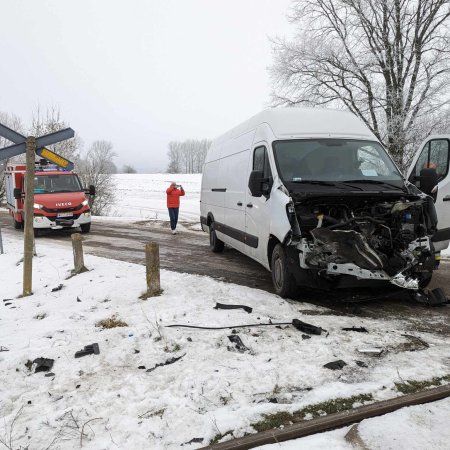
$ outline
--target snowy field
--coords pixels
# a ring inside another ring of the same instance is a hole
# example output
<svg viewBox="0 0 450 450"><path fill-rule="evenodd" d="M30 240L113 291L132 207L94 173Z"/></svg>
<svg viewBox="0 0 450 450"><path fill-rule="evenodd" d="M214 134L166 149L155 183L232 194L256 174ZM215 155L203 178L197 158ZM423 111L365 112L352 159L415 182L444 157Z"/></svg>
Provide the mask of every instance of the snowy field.
<svg viewBox="0 0 450 450"><path fill-rule="evenodd" d="M6 231L4 236L6 255L0 255L0 440L12 440L14 449L74 449L146 449L193 449L205 445L215 437L226 439L256 432L252 425L264 419L264 414L295 411L327 400L365 394L378 401L401 395L395 383L448 376L450 372L450 349L447 335L415 332L402 320L387 321L347 316L335 316L330 310L305 303L287 301L266 292L221 282L205 277L162 271L162 296L145 301L138 299L145 289L145 267L86 255L86 264L90 271L68 279L72 265L72 251L57 245L44 247L37 241L37 256L34 261L34 295L24 299L16 298L21 292L22 268L19 258L23 244L14 234ZM443 401L390 415L396 419L378 418L362 422L361 433L373 448L448 448L449 429L436 426L450 422L449 401ZM321 327L327 331L309 338L289 325L235 329L246 348L241 353L227 337L235 335L231 330L202 330L165 327L171 324L187 324L211 327L274 322L291 322L294 317ZM344 439L344 429L271 448L350 448ZM34 373L35 366L26 363L40 357L55 359L51 374L44 372ZM410 416L414 420L405 431L411 435L407 445L392 443ZM113 316L128 325L104 330L95 324ZM76 352L93 343L99 343L100 354L74 358ZM216 302L251 306L254 311L214 309ZM413 438L415 432L422 433L429 425L433 446L422 447L422 437ZM324 364L341 359L347 364L341 371L324 368ZM381 357L370 356L361 350L375 347L383 349ZM341 330L353 326L366 328L368 333Z"/></svg>
<svg viewBox="0 0 450 450"><path fill-rule="evenodd" d="M186 193L185 197L181 197L181 204L179 216L180 222L199 222L200 218L200 200L201 174L116 174L114 177L117 188L116 204L111 208L109 215L115 217L146 220L169 220L166 202L166 190L172 181L182 185Z"/></svg>

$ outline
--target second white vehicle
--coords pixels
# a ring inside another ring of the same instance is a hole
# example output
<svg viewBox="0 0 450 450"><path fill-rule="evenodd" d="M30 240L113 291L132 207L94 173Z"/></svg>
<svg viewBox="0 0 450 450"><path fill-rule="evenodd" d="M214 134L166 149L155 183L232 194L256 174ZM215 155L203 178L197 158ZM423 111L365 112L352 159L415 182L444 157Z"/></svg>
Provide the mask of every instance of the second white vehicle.
<svg viewBox="0 0 450 450"><path fill-rule="evenodd" d="M278 108L262 112L215 140L208 153L204 167L201 194L201 221L203 230L209 232L212 251L219 252L227 244L256 260L271 271L275 291L282 296L291 296L301 285L325 289L390 284L415 290L428 284L440 258L439 252L448 246L450 235L450 204L449 164L449 138L444 136L431 137L422 145L410 170L409 181L404 178L381 144L365 125L351 113L328 109Z"/></svg>

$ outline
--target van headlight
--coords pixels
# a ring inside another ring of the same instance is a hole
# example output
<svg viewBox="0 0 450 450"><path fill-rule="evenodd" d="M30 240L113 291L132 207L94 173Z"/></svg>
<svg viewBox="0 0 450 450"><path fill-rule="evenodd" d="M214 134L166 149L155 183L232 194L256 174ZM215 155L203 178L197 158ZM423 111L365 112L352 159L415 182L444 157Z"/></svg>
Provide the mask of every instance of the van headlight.
<svg viewBox="0 0 450 450"><path fill-rule="evenodd" d="M89 205L88 204L88 200L86 199L81 203L82 205L83 206Z"/></svg>
<svg viewBox="0 0 450 450"><path fill-rule="evenodd" d="M33 205L34 210L35 209L42 209L43 207L43 205L35 203Z"/></svg>

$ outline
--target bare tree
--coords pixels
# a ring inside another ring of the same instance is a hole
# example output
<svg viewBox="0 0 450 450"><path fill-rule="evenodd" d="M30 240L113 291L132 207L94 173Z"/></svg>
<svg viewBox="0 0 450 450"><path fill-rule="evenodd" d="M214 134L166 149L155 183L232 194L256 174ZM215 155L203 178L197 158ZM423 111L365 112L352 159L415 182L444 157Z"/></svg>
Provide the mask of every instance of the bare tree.
<svg viewBox="0 0 450 450"><path fill-rule="evenodd" d="M137 171L133 166L129 165L124 165L122 171L122 173L129 174L133 174L137 173Z"/></svg>
<svg viewBox="0 0 450 450"><path fill-rule="evenodd" d="M430 115L437 116L448 99L448 93L450 65L449 54L450 49L449 26L450 9L448 0L294 0L289 21L296 26L297 32L293 40L279 39L274 40L275 61L272 71L274 83L273 101L275 105L329 105L348 109L360 118L385 145L397 162L403 165L410 159L412 147L417 139L415 127Z"/></svg>
<svg viewBox="0 0 450 450"><path fill-rule="evenodd" d="M95 197L90 197L90 206L93 215L106 215L114 203L115 197L115 183L112 175L117 170L112 160L116 155L113 151L113 147L111 143L107 141L95 141L91 146L86 155L77 161L78 172L85 187L94 185L96 189L96 193Z"/></svg>
<svg viewBox="0 0 450 450"><path fill-rule="evenodd" d="M23 133L23 125L21 119L17 116L3 112L0 112L0 123L20 133ZM0 160L0 205L3 201L5 193L4 174L5 170L8 160ZM0 136L0 148L2 148L13 144L13 143Z"/></svg>
<svg viewBox="0 0 450 450"><path fill-rule="evenodd" d="M170 173L201 173L207 152L211 144L211 141L207 139L199 140L190 139L182 142L174 141L169 143L168 155L169 161L167 172Z"/></svg>
<svg viewBox="0 0 450 450"><path fill-rule="evenodd" d="M33 114L31 127L28 134L37 137L58 131L68 127L69 126L62 118L59 108L55 107L48 108L44 115L38 105ZM65 158L74 161L79 157L80 149L82 145L81 139L76 136L74 138L49 146L49 148Z"/></svg>

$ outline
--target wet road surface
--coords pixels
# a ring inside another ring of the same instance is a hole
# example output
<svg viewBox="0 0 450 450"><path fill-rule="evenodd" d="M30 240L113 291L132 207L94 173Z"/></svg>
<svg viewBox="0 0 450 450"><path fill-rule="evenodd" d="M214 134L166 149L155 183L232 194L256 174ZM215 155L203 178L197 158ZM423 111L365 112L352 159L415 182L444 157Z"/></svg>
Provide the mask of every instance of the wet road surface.
<svg viewBox="0 0 450 450"><path fill-rule="evenodd" d="M212 253L209 248L208 234L198 231L192 231L187 223L177 235L171 235L167 222L137 222L133 223L102 219L93 223L90 233L83 235L85 252L98 256L140 264L145 263L144 246L147 242L154 241L160 243L160 259L162 268L175 271L208 276L221 280L273 292L270 273L253 260L230 248L219 254ZM403 319L410 321L412 330L423 331L431 331L450 335L450 305L432 308L413 302L408 295L402 295L404 291L389 298L355 303L348 301L349 297L341 296L338 300L333 293L302 291L302 298L298 300L299 308L304 314L308 314L307 308L303 308L302 300L328 308L322 312L329 315L330 309L336 314ZM450 297L450 261L442 261L439 270L435 272L430 288L442 287ZM70 231L48 232L37 238L41 245L47 242L67 246L71 246ZM11 219L5 212L0 212L0 227L7 233L13 233L20 236L22 232L13 228Z"/></svg>

